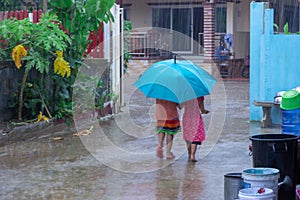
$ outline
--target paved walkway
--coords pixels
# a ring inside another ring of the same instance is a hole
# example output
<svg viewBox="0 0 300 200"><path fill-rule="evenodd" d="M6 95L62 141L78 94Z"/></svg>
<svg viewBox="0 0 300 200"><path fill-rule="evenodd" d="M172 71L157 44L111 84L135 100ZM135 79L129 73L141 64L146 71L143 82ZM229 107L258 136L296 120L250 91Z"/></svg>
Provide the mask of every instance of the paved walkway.
<svg viewBox="0 0 300 200"><path fill-rule="evenodd" d="M203 118L207 131L207 139L198 150L198 162L192 163L187 161L187 155L181 133L176 136L173 149L177 159L172 161L156 158L155 153L157 138L154 131L155 125L153 99L147 99L131 85L143 70L150 64L146 61L140 61L132 63L125 77L126 105L120 114L99 123L92 120L88 126L83 125L77 122L77 128L91 128L92 132L89 136L75 137L71 134L73 129L56 130L49 136L5 146L0 148L0 199L126 199L140 199L158 200L177 199L222 200L224 196L224 175L228 173L239 172L252 166L252 157L248 156L249 136L262 133L281 133L279 128L261 129L259 123L249 123L249 82L244 80L219 80L211 95L206 98L206 107L212 112ZM54 140L53 136L62 136L63 140Z"/></svg>

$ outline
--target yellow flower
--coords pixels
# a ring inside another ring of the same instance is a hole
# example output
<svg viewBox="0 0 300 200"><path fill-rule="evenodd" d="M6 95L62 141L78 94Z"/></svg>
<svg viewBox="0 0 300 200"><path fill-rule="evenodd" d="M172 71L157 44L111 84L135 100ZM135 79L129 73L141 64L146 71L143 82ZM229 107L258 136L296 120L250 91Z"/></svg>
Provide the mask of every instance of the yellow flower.
<svg viewBox="0 0 300 200"><path fill-rule="evenodd" d="M21 61L22 57L26 56L27 54L27 52L23 45L20 44L20 45L15 46L13 49L12 54L12 58L14 61L17 68L20 69L22 65L21 66Z"/></svg>
<svg viewBox="0 0 300 200"><path fill-rule="evenodd" d="M40 112L38 116L37 122L40 122L42 120L49 122L49 118L43 115L41 111Z"/></svg>
<svg viewBox="0 0 300 200"><path fill-rule="evenodd" d="M68 62L64 60L63 56L63 52L59 51L56 52L57 56L57 57L54 62L54 73L55 73L62 76L63 77L69 77L71 73L71 69Z"/></svg>

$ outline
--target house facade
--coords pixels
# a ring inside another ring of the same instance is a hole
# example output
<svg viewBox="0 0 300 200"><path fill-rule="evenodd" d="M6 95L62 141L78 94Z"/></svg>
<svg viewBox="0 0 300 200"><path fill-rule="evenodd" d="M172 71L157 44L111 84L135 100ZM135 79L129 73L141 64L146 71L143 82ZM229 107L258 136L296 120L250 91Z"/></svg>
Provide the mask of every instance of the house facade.
<svg viewBox="0 0 300 200"><path fill-rule="evenodd" d="M194 54L198 55L207 52L209 56L213 56L215 47L219 45L220 41L225 34L231 34L233 37L233 45L230 50L235 53L235 58L243 58L249 54L249 41L250 33L249 22L250 20L249 15L250 1L246 0L236 1L214 0L216 1L190 0L183 0L179 1L173 0L122 0L122 4L124 11L124 18L131 21L134 29L138 31L142 29L142 31L160 28L168 30L171 32L176 32L188 36L183 40L179 40L175 37L172 39L172 33L167 38L171 40L172 47L169 51L182 54ZM204 48L204 52L194 45L197 44Z"/></svg>

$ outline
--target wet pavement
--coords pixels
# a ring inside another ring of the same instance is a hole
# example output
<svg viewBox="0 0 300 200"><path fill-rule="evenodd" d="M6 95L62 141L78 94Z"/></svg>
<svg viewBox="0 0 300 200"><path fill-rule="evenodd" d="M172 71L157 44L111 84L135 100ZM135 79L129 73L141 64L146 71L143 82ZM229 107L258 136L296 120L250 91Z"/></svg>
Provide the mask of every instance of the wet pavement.
<svg viewBox="0 0 300 200"><path fill-rule="evenodd" d="M121 113L100 121L93 117L88 120L81 120L75 121L76 129L64 126L59 129L46 129L52 134L0 147L0 199L115 199L156 199L160 200L173 199L223 200L224 196L224 175L228 173L239 172L252 166L252 159L249 155L249 136L264 133L281 133L280 128L261 129L259 123L249 123L249 80L219 80L211 95L205 99L206 107L211 113L203 117L207 131L207 139L197 151L198 162L194 163L188 162L187 155L181 133L176 134L173 151L176 156L175 160L169 160L156 158L155 153L157 138L155 133L154 106L154 100L145 98L142 93L132 87L132 84L149 63L145 61L139 61L130 67L125 77L125 100L126 104ZM78 134L86 130L90 130L87 135L75 136L76 130Z"/></svg>

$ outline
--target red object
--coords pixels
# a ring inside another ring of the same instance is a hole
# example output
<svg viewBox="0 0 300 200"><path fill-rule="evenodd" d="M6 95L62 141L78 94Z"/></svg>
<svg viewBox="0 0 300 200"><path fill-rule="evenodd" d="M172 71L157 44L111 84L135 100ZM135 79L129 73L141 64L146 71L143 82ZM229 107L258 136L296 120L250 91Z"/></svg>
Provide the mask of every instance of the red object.
<svg viewBox="0 0 300 200"><path fill-rule="evenodd" d="M261 194L265 192L265 189L263 188L261 188L258 190L258 194Z"/></svg>
<svg viewBox="0 0 300 200"><path fill-rule="evenodd" d="M15 11L14 13L14 17L17 19L20 19L19 15L19 11Z"/></svg>
<svg viewBox="0 0 300 200"><path fill-rule="evenodd" d="M86 54L90 54L88 55L94 58L102 58L104 57L103 46L104 37L102 28L100 26L98 29L98 32L92 31L90 34L88 39L93 41L88 45L87 51L86 49Z"/></svg>
<svg viewBox="0 0 300 200"><path fill-rule="evenodd" d="M19 11L19 19L22 20L26 17L25 16L24 17L25 13L24 11Z"/></svg>

